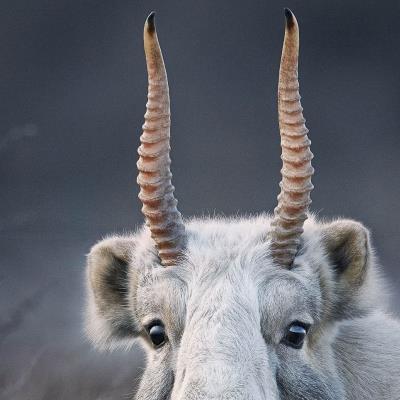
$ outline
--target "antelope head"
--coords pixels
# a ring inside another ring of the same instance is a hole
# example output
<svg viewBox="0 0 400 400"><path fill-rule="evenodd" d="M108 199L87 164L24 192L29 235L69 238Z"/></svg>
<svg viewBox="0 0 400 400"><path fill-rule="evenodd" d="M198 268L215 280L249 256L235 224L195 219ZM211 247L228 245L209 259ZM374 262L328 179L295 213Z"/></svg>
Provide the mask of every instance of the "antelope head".
<svg viewBox="0 0 400 400"><path fill-rule="evenodd" d="M299 31L296 17L286 8L285 34L279 74L278 107L282 151L281 190L273 216L263 215L250 218L183 220L177 208L170 168L170 108L167 76L157 36L153 12L147 18L144 29L144 44L148 75L148 101L139 150L138 181L146 224L133 235L111 237L95 244L88 257L87 280L88 284L87 333L98 347L112 347L119 344L130 345L138 339L147 348L148 359L136 399L156 400L165 399L343 399L343 387L334 359L335 349L333 344L338 321L364 312L370 305L364 294L366 290L371 291L371 254L368 231L359 223L349 220L320 223L309 216L312 169L312 155L300 101L298 76Z"/></svg>

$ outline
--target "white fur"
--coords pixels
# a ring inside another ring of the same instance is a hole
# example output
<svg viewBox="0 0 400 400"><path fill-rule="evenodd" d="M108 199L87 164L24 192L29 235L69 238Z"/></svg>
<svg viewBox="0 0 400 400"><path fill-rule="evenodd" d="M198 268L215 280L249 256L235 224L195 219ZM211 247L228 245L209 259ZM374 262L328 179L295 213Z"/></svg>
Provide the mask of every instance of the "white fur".
<svg viewBox="0 0 400 400"><path fill-rule="evenodd" d="M363 273L347 271L338 277L329 259L324 236L329 223L319 223L312 217L306 222L302 245L292 270L288 271L275 264L270 256L269 243L270 218L266 215L252 218L231 218L196 219L186 222L187 244L184 256L175 267L165 268L160 266L152 240L146 227L128 238L116 238L97 245L89 256L88 275L100 280L98 270L105 253L108 264L112 254L118 253L121 260L125 257L129 270L126 285L126 298L120 308L114 302L110 306L111 314L104 307L110 295L106 282L96 286L88 279L88 321L90 336L98 344L132 341L141 336L150 357L136 398L146 400L255 399L293 399L346 399L350 400L395 399L400 390L400 324L385 312L385 290L370 248ZM309 323L311 327L302 350L294 349L282 343L287 327L294 321ZM168 342L159 349L152 349L144 328L152 320L163 320L168 336ZM115 339L114 328L128 312L131 320L123 326L131 326L131 334ZM352 229L368 242L368 233L361 225L351 221L342 221L337 229ZM347 286L356 273L360 274L359 285ZM361 250L353 249L355 254L363 254Z"/></svg>

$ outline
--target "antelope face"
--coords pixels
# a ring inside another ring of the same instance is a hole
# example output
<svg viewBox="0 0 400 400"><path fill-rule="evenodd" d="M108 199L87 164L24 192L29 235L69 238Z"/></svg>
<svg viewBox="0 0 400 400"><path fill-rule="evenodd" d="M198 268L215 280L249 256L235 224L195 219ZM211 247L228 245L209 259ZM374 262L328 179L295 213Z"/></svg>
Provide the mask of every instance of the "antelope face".
<svg viewBox="0 0 400 400"><path fill-rule="evenodd" d="M368 306L361 298L370 274L368 259L370 255L367 230L354 221L339 221L322 225L311 220L306 223L299 252L290 270L281 267L271 256L271 244L265 233L270 227L270 218L266 216L244 220L195 220L186 224L187 241L185 253L176 265L166 268L161 265L149 230L145 228L133 236L108 238L93 247L88 259L88 335L98 346L104 347L141 341L148 351L147 364L136 399L169 399L340 399L344 397L335 366L333 341L336 334L335 324L345 317L362 313Z"/></svg>
<svg viewBox="0 0 400 400"><path fill-rule="evenodd" d="M94 246L88 257L87 280L88 284L87 333L94 343L101 347L108 347L140 339L147 347L148 361L136 399L156 400L245 399L344 399L343 389L335 367L335 326L342 318L362 313L368 306L362 295L369 282L371 257L367 231L362 225L352 221L339 221L328 224L307 220L313 170L311 166L312 155L300 103L297 76L298 44L298 25L293 14L286 9L286 25L279 80L278 103L283 162L281 190L273 217L262 216L243 220L196 220L184 223L178 210L171 180L169 149L170 122L169 113L169 91L164 64L155 29L153 13L146 21L144 36L149 83L149 92L138 162L140 194L147 226L132 236L109 238Z"/></svg>

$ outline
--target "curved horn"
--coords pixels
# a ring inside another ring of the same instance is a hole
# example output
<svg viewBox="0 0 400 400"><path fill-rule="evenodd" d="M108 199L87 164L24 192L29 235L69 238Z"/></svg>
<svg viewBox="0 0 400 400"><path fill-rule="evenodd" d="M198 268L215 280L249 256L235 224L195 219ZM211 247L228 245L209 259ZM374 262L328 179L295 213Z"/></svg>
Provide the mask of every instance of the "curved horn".
<svg viewBox="0 0 400 400"><path fill-rule="evenodd" d="M311 177L314 172L311 162L313 155L310 150L310 141L307 136L308 130L305 125L300 99L298 77L299 31L297 21L294 15L289 9L285 9L286 27L279 74L278 95L278 103L279 123L281 139L282 155L281 155L283 166L281 171L282 179L280 183L281 191L278 197L278 204L274 211L274 218L272 222L272 237L271 248L274 259L280 264L286 267L291 267L299 246L304 222L307 218L308 208L311 202L310 193L313 188Z"/></svg>
<svg viewBox="0 0 400 400"><path fill-rule="evenodd" d="M152 12L147 18L144 28L144 45L148 75L148 101L146 105L145 122L143 126L143 133L140 138L141 144L138 151L140 157L137 165L139 172L137 180L140 187L139 197L143 204L142 210L148 227L155 242L162 265L167 266L174 265L184 246L184 226L181 215L177 209L177 201L173 194L174 188L171 183L172 175L170 169L170 105L168 81L163 59L156 32L154 18L156 13Z"/></svg>

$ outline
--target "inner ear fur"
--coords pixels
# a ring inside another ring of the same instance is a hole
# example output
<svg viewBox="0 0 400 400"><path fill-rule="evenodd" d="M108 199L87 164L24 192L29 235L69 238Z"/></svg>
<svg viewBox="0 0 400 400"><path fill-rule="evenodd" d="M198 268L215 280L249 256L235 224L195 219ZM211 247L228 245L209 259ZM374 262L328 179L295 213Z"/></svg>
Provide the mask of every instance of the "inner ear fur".
<svg viewBox="0 0 400 400"><path fill-rule="evenodd" d="M353 287L362 285L365 279L371 255L369 232L361 223L351 220L339 220L330 223L323 227L323 239L329 259L338 278Z"/></svg>
<svg viewBox="0 0 400 400"><path fill-rule="evenodd" d="M126 237L116 236L104 240L93 246L87 258L87 292L86 329L89 338L99 347L106 347L129 340L138 335L138 324L134 316L134 294L129 284L132 272L130 268L131 255L135 247L134 237Z"/></svg>
<svg viewBox="0 0 400 400"><path fill-rule="evenodd" d="M335 221L322 226L322 239L330 264L334 280L334 290L335 298L332 309L336 317L345 317L358 315L368 310L372 306L371 301L377 288L373 284L371 277L377 272L372 270L372 264L373 254L370 243L370 235L368 229L361 223L351 220L346 219Z"/></svg>

